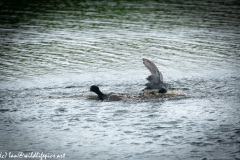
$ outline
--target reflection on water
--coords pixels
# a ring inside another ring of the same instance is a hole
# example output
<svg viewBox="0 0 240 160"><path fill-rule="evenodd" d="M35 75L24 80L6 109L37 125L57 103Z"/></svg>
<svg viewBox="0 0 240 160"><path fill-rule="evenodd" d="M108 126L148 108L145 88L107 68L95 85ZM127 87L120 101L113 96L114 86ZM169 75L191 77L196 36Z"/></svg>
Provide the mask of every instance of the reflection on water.
<svg viewBox="0 0 240 160"><path fill-rule="evenodd" d="M8 1L0 1L0 82L0 102L1 136L0 151L24 152L28 153L33 151L57 154L66 153L67 159L130 159L176 159L239 159L239 128L240 78L239 69L240 32L239 28L240 14L240 7L238 1L183 1L147 1L132 2L126 1L104 1L100 2L90 1L81 2L76 0L66 1L62 0L57 2L51 1L34 1L30 2ZM104 103L92 98L93 94L86 92L92 84L97 84L105 93L112 92L126 93L137 96L144 87L149 72L142 63L142 57L152 60L163 74L164 81L173 84L173 90L183 92L185 96L178 96L139 101L113 102Z"/></svg>
<svg viewBox="0 0 240 160"><path fill-rule="evenodd" d="M138 4L122 2L114 2L110 3L104 2L87 2L81 3L77 1L67 2L47 4L43 1L39 2L26 4L14 4L3 2L2 9L1 20L3 24L1 28L1 46L2 50L1 55L1 80L10 79L21 77L50 74L54 73L58 74L64 71L78 72L91 71L98 69L102 69L126 70L140 68L139 61L142 57L151 57L161 64L164 70L168 68L185 72L189 68L194 72L200 68L205 70L209 69L217 69L221 66L233 69L240 66L237 62L239 58L239 20L238 7L231 2L227 5L219 3L211 3L187 2L183 4L151 2Z"/></svg>

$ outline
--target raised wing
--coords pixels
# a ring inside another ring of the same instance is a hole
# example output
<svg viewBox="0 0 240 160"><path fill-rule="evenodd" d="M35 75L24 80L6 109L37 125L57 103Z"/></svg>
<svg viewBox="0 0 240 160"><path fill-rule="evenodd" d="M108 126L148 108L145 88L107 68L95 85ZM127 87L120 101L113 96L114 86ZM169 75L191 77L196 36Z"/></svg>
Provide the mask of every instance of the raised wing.
<svg viewBox="0 0 240 160"><path fill-rule="evenodd" d="M148 76L147 79L150 82L145 84L147 87L147 88L152 89L161 89L163 84L163 77L161 73L153 62L147 59L143 58L143 63L148 69L151 73L153 75Z"/></svg>

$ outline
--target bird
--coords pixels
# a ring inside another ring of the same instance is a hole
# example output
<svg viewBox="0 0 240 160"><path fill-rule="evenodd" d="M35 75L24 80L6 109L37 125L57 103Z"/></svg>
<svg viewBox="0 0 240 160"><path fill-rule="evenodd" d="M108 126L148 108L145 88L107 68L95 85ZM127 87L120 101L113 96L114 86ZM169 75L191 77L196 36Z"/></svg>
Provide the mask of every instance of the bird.
<svg viewBox="0 0 240 160"><path fill-rule="evenodd" d="M163 82L163 78L162 74L158 69L156 65L151 61L145 58L143 58L143 63L148 69L151 73L151 75L146 78L149 82L144 85L147 87L142 90L152 90L157 89L158 91L158 93L166 93L168 89L170 86L170 84L166 83Z"/></svg>
<svg viewBox="0 0 240 160"><path fill-rule="evenodd" d="M121 94L117 94L112 92L108 94L105 94L101 92L98 86L94 85L91 86L89 91L93 92L97 94L99 99L103 101L118 101L125 100L126 96L125 98L125 95Z"/></svg>
<svg viewBox="0 0 240 160"><path fill-rule="evenodd" d="M143 89L138 98L142 99L159 96L159 92L160 94L164 93L167 93L168 88L171 86L170 84L163 82L163 78L162 74L158 69L156 65L151 61L145 58L143 58L143 63L148 69L151 73L151 75L146 78L149 82L145 84L146 88ZM101 92L98 86L94 85L92 85L89 91L93 92L97 94L99 99L103 101L119 101L124 100L124 102L127 98L130 99L131 97L132 96L121 94L117 94L112 92L108 94L105 94ZM136 99L135 96L134 98Z"/></svg>

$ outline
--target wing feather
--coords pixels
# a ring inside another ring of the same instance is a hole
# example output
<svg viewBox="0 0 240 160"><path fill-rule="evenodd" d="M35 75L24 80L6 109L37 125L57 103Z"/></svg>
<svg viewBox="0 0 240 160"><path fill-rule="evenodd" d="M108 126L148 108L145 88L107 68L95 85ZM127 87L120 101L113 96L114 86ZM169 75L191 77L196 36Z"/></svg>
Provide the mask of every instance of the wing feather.
<svg viewBox="0 0 240 160"><path fill-rule="evenodd" d="M151 73L151 75L147 77L147 81L148 79L149 83L145 84L147 86L147 88L154 89L161 89L163 84L163 77L161 73L158 69L156 65L151 61L147 59L143 58L143 63L148 69Z"/></svg>

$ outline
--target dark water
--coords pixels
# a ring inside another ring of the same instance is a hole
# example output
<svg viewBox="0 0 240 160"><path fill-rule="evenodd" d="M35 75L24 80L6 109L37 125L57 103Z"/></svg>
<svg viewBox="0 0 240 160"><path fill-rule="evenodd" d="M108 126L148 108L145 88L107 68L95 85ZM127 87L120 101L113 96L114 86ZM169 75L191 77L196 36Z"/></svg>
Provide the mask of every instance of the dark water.
<svg viewBox="0 0 240 160"><path fill-rule="evenodd" d="M0 154L4 156L5 152L29 154L33 152L43 152L44 154L61 155L65 154L65 159L206 159L240 159L240 68L240 5L238 1L99 1L60 1L0 1L0 8L0 110ZM147 58L153 61L162 73L165 81L172 84L174 89L182 92L185 96L174 96L170 98L152 99L139 101L113 102L100 102L93 98L94 94L86 92L92 84L97 84L105 93L113 91L137 96L143 88L149 72L142 63L142 58Z"/></svg>

